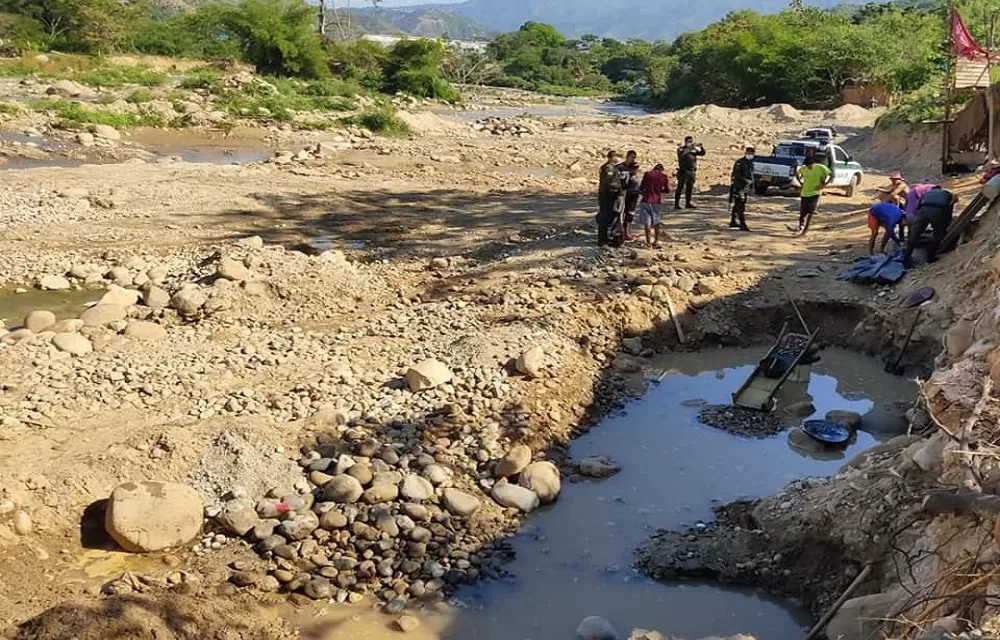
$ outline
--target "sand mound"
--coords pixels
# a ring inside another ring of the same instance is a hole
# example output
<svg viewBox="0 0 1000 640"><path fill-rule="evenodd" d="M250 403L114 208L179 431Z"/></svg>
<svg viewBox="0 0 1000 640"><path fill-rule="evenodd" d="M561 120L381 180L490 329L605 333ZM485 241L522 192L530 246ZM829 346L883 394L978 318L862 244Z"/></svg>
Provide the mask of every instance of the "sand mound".
<svg viewBox="0 0 1000 640"><path fill-rule="evenodd" d="M803 114L796 108L788 104L780 103L767 108L764 113L776 122L793 122L801 119Z"/></svg>
<svg viewBox="0 0 1000 640"><path fill-rule="evenodd" d="M460 126L441 117L431 112L419 112L415 113L401 110L397 112L397 116L410 127L413 133L420 135L440 135L454 132L460 129Z"/></svg>
<svg viewBox="0 0 1000 640"><path fill-rule="evenodd" d="M857 105L851 104L845 104L824 114L824 119L835 122L848 122L869 121L873 119L873 113L869 110Z"/></svg>

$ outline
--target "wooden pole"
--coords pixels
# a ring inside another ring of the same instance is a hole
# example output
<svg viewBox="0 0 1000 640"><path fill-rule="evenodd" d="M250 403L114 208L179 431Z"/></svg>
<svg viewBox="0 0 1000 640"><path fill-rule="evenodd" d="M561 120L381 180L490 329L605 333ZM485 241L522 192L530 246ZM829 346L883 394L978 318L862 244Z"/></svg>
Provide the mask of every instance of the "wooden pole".
<svg viewBox="0 0 1000 640"><path fill-rule="evenodd" d="M995 33L997 14L996 10L991 16L989 37L987 51L987 92L988 122L987 163L993 163L996 151L995 144L995 125L996 119L995 94L993 72L993 53L995 45Z"/></svg>
<svg viewBox="0 0 1000 640"><path fill-rule="evenodd" d="M952 111L953 75L955 58L951 19L955 3L948 1L947 6L947 24L948 28L947 43L945 82L945 105L942 142L941 174L947 173L948 161L950 153L950 141Z"/></svg>
<svg viewBox="0 0 1000 640"><path fill-rule="evenodd" d="M685 337L678 319L676 316L669 291L666 291L665 295L669 314L676 330L678 341L682 345L685 341Z"/></svg>
<svg viewBox="0 0 1000 640"><path fill-rule="evenodd" d="M851 595L871 573L872 568L872 564L867 564L854 580L828 610L810 631L804 640L813 640L818 637L822 631Z"/></svg>

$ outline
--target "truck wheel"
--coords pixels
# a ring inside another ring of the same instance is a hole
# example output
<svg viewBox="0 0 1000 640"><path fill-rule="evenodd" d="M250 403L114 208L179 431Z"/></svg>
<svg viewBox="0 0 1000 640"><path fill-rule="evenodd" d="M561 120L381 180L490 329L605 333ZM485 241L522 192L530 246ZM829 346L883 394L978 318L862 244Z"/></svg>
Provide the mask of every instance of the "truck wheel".
<svg viewBox="0 0 1000 640"><path fill-rule="evenodd" d="M754 187L754 194L757 196L766 196L768 189L767 185L755 184Z"/></svg>
<svg viewBox="0 0 1000 640"><path fill-rule="evenodd" d="M854 196L859 182L859 178L857 174L853 175L849 184L845 189L845 195L849 198Z"/></svg>

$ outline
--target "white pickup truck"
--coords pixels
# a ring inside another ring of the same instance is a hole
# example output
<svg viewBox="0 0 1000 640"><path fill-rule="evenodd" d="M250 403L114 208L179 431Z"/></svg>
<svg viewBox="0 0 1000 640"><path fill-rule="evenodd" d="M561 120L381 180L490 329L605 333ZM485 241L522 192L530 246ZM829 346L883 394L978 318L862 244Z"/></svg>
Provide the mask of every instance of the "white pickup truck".
<svg viewBox="0 0 1000 640"><path fill-rule="evenodd" d="M796 170L804 163L807 153L819 147L820 143L816 140L799 140L795 141L781 141L775 146L771 156L759 157L754 160L754 191L756 195L765 195L770 187L781 189L801 188L796 175ZM843 188L845 193L849 197L853 196L857 187L861 184L863 177L863 168L844 149L831 143L827 148L833 153L834 167L834 176L830 186Z"/></svg>

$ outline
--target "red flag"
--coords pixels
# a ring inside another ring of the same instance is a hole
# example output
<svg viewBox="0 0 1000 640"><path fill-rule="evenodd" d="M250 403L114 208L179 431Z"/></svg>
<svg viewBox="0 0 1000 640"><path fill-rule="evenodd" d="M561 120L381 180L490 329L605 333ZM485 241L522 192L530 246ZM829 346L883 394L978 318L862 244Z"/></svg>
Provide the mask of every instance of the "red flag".
<svg viewBox="0 0 1000 640"><path fill-rule="evenodd" d="M981 47L975 40L968 30L957 9L953 8L951 12L951 31L953 46L956 54L969 60L973 60L985 58L989 59L989 52Z"/></svg>

